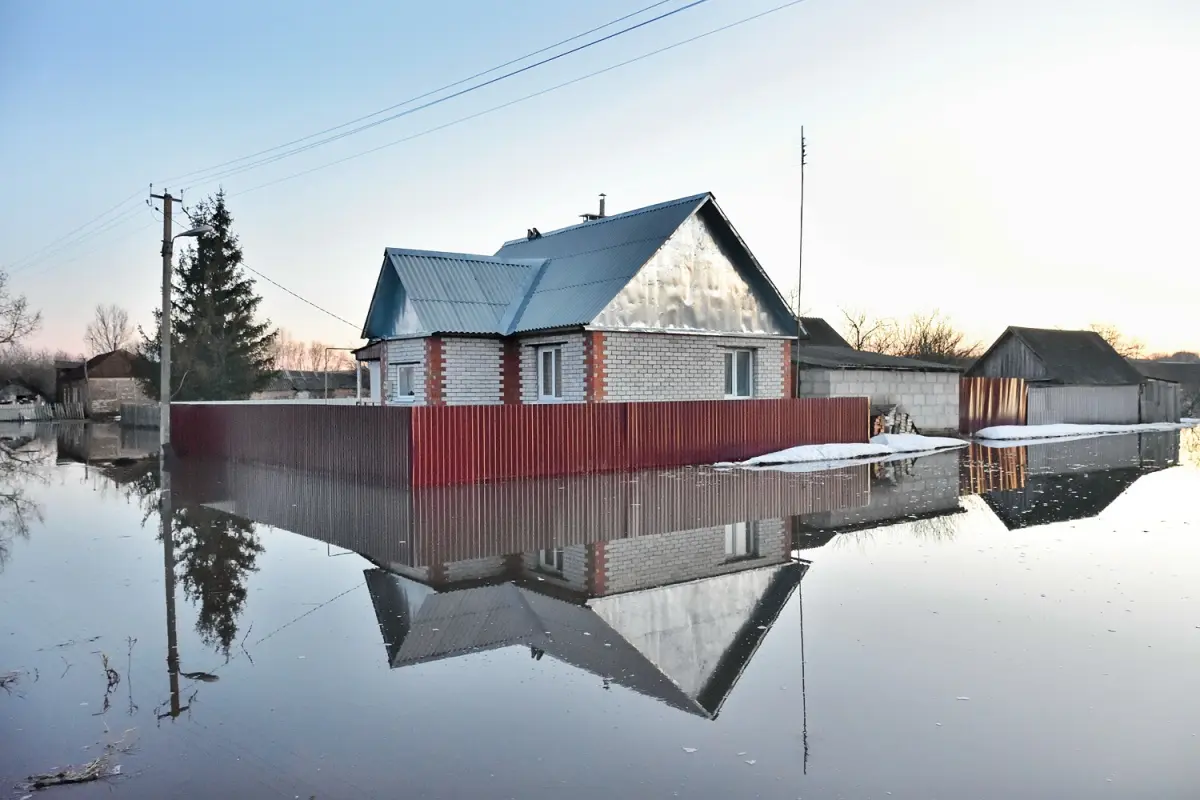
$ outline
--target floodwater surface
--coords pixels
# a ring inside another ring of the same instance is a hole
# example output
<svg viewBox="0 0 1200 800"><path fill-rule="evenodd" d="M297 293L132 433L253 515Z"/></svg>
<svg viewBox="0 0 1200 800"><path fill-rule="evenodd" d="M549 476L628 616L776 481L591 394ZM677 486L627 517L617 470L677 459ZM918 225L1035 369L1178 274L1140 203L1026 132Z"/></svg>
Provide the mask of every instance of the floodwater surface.
<svg viewBox="0 0 1200 800"><path fill-rule="evenodd" d="M105 757L103 780L46 789L36 797L491 798L1196 798L1200 791L1200 438L1195 431L957 452L815 473L684 470L408 492L247 465L187 463L171 471L167 538L161 536L160 476L145 438L102 428L14 428L0 438L0 797L24 797L28 777Z"/></svg>

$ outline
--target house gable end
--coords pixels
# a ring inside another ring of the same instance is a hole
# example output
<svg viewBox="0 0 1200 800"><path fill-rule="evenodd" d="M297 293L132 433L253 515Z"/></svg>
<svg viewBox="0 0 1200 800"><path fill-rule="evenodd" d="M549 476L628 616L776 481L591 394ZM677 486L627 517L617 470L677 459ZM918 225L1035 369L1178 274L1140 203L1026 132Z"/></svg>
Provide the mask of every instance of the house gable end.
<svg viewBox="0 0 1200 800"><path fill-rule="evenodd" d="M1044 363L1036 352L1011 329L1007 329L976 362L966 374L970 377L1001 377L1020 378L1030 381L1048 380L1052 377Z"/></svg>
<svg viewBox="0 0 1200 800"><path fill-rule="evenodd" d="M390 256L385 253L361 335L365 340L375 340L400 335L404 333L419 330L420 323L407 300L405 291Z"/></svg>
<svg viewBox="0 0 1200 800"><path fill-rule="evenodd" d="M711 199L691 213L590 322L595 328L766 335L795 335L795 321L779 293Z"/></svg>

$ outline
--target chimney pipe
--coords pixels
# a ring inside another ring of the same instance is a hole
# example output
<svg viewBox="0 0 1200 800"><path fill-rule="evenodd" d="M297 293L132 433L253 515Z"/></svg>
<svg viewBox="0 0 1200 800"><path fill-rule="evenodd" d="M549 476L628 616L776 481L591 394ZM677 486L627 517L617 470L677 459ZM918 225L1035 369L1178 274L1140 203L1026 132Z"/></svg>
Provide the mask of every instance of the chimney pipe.
<svg viewBox="0 0 1200 800"><path fill-rule="evenodd" d="M599 218L604 218L606 214L605 213L605 199L606 195L604 193L600 193L599 198L599 212L598 214Z"/></svg>

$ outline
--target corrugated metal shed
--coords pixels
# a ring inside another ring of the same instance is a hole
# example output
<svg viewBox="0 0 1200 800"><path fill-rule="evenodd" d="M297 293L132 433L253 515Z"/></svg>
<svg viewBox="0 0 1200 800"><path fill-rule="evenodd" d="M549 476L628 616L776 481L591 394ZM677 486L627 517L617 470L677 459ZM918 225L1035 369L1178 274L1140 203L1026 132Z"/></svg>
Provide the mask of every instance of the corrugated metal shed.
<svg viewBox="0 0 1200 800"><path fill-rule="evenodd" d="M1002 350L1005 343L1015 339L1026 347L1045 370L1044 376L1035 376L1056 384L1081 386L1126 386L1139 384L1143 378L1140 373L1122 357L1098 334L1092 331L1071 331L1014 327L1009 327L969 371L969 375L989 375L989 367L994 355ZM1012 377L1035 378L1031 375L1013 375Z"/></svg>
<svg viewBox="0 0 1200 800"><path fill-rule="evenodd" d="M843 347L833 347L802 345L793 349L793 361L801 366L835 369L887 370L933 372L960 372L956 366L907 358L897 357Z"/></svg>

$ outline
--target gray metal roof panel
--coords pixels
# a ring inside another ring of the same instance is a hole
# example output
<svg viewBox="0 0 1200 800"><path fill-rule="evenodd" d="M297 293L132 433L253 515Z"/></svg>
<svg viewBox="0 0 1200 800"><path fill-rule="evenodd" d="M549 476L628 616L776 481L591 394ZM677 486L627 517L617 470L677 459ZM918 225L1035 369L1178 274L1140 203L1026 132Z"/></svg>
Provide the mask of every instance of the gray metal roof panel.
<svg viewBox="0 0 1200 800"><path fill-rule="evenodd" d="M962 372L957 366L908 358L891 356L844 347L833 347L802 344L793 351L793 361L803 366L833 369L870 369L909 371Z"/></svg>
<svg viewBox="0 0 1200 800"><path fill-rule="evenodd" d="M1098 334L1092 331L1074 331L1010 327L1007 332L1020 339L1033 351L1046 367L1052 381L1067 385L1134 385L1142 383L1142 375Z"/></svg>

